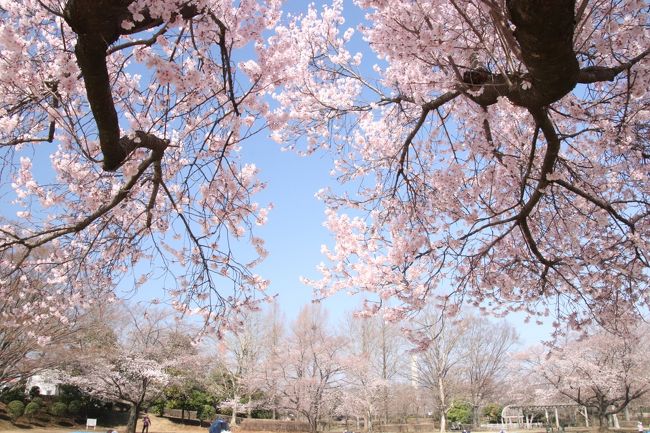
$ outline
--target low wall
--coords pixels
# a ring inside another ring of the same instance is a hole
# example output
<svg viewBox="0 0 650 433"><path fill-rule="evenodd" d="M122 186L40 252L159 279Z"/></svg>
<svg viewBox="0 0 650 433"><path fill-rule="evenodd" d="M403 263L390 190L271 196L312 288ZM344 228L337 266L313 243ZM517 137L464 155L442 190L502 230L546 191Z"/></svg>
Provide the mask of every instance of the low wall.
<svg viewBox="0 0 650 433"><path fill-rule="evenodd" d="M436 430L434 423L422 423L418 424L395 424L373 425L373 431L381 432L402 433L416 433L435 432Z"/></svg>
<svg viewBox="0 0 650 433"><path fill-rule="evenodd" d="M193 411L187 410L184 411L180 409L164 409L164 415L165 417L181 419L192 420L198 420L197 415L197 411Z"/></svg>
<svg viewBox="0 0 650 433"><path fill-rule="evenodd" d="M197 411L193 411L187 410L183 411L180 409L165 409L163 415L165 417L171 420L176 422L180 422L188 424L201 425L210 425L213 420L217 417L220 417L228 422L232 420L230 415L217 414L210 419L200 421L197 416ZM236 419L238 425L242 420L242 418L238 416Z"/></svg>
<svg viewBox="0 0 650 433"><path fill-rule="evenodd" d="M238 427L242 430L250 431L299 432L307 432L310 430L308 422L286 421L263 419L243 419Z"/></svg>

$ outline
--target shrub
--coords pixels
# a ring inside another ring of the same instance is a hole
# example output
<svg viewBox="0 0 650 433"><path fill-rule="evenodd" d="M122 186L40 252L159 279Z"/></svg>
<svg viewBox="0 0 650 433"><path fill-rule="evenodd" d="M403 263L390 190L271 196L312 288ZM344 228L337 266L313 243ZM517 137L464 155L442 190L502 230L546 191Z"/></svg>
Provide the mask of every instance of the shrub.
<svg viewBox="0 0 650 433"><path fill-rule="evenodd" d="M67 384L63 384L59 386L59 394L57 400L63 402L67 404L74 400L81 400L84 395L81 390L77 387L72 385Z"/></svg>
<svg viewBox="0 0 650 433"><path fill-rule="evenodd" d="M33 401L26 405L24 411L24 415L25 415L31 418L31 417L39 411L41 407L38 403L37 403Z"/></svg>
<svg viewBox="0 0 650 433"><path fill-rule="evenodd" d="M19 400L14 400L10 402L9 402L7 406L7 410L12 420L13 421L14 421L18 418L23 415L25 408L25 406L23 402Z"/></svg>
<svg viewBox="0 0 650 433"><path fill-rule="evenodd" d="M220 407L220 414L228 417L232 415L232 408L228 407Z"/></svg>
<svg viewBox="0 0 650 433"><path fill-rule="evenodd" d="M209 405L203 405L200 410L198 416L200 420L210 420L214 419L216 415L216 411L215 408Z"/></svg>
<svg viewBox="0 0 650 433"><path fill-rule="evenodd" d="M36 403L39 407L43 407L44 405L44 401L42 397L35 397L31 399L31 402Z"/></svg>
<svg viewBox="0 0 650 433"><path fill-rule="evenodd" d="M482 411L483 416L487 419L488 423L499 423L501 419L501 415L503 407L501 405L494 403L490 403L485 406Z"/></svg>
<svg viewBox="0 0 650 433"><path fill-rule="evenodd" d="M70 401L67 408L69 413L73 415L76 415L80 413L82 408L82 402L78 400L74 400Z"/></svg>
<svg viewBox="0 0 650 433"><path fill-rule="evenodd" d="M25 385L21 385L11 388L4 388L0 394L0 401L6 404L10 402L15 400L24 401L25 393Z"/></svg>
<svg viewBox="0 0 650 433"><path fill-rule="evenodd" d="M49 413L54 416L59 417L66 415L68 408L66 404L62 402L59 401L52 404L49 409Z"/></svg>
<svg viewBox="0 0 650 433"><path fill-rule="evenodd" d="M165 400L163 399L157 399L151 403L149 408L151 412L159 416L163 416L164 415L165 405Z"/></svg>
<svg viewBox="0 0 650 433"><path fill-rule="evenodd" d="M272 419L273 413L271 410L267 409L255 409L251 411L251 417L255 419Z"/></svg>
<svg viewBox="0 0 650 433"><path fill-rule="evenodd" d="M471 407L468 403L455 401L452 405L447 414L449 421L454 422L462 423L463 424L470 423L472 419L472 414Z"/></svg>

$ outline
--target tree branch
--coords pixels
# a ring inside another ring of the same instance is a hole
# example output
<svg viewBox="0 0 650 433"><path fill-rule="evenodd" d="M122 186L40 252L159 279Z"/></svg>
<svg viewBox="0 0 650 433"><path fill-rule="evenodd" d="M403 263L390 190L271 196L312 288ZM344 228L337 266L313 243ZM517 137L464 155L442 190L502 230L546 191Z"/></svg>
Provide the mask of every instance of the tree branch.
<svg viewBox="0 0 650 433"><path fill-rule="evenodd" d="M527 218L541 198L545 188L549 185L550 181L547 179L547 175L551 173L559 154L560 146L560 141L553 125L547 115L543 110L530 111L532 115L541 131L543 132L547 143L547 147L542 164L537 185L532 195L522 208L518 215L519 219Z"/></svg>
<svg viewBox="0 0 650 433"><path fill-rule="evenodd" d="M579 73L578 80L579 83L587 84L604 81L613 81L618 74L630 68L650 54L650 47L639 55L627 62L614 67L592 66L581 69Z"/></svg>
<svg viewBox="0 0 650 433"><path fill-rule="evenodd" d="M133 0L68 0L65 6L64 15L66 21L78 36L75 52L85 85L89 103L97 126L101 150L104 157L103 170L114 171L118 169L133 150L139 147L144 147L154 150L164 150L168 145L167 141L141 131L136 132L135 137L120 137L120 128L111 89L106 60L109 46L122 35L135 33L162 24L162 20L152 18L147 10L143 11L144 19L137 23L134 28L127 30L122 27L122 21L132 18L128 8ZM178 12L185 18L198 14L196 7L185 5ZM150 41L144 41L145 45Z"/></svg>
<svg viewBox="0 0 650 433"><path fill-rule="evenodd" d="M429 112L438 108L453 99L460 94L460 91L455 91L451 92L448 92L442 95L437 98L422 105L422 112L416 124L407 137L402 147L402 150L399 161L399 167L396 178L396 182L395 189L397 186L397 182L400 176L405 178L405 164L409 149L413 140L423 125Z"/></svg>

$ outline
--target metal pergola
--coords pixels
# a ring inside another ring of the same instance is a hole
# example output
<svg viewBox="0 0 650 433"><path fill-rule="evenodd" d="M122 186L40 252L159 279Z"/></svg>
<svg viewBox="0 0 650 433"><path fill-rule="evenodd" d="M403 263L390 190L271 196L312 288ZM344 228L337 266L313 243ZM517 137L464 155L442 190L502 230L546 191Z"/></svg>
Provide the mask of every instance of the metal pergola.
<svg viewBox="0 0 650 433"><path fill-rule="evenodd" d="M549 410L552 409L555 420L555 425L559 431L560 428L558 408L573 408L584 416L586 425L589 428L589 419L586 406L583 406L575 404L550 404L536 405L532 405L508 405L503 408L501 416L504 423L508 426L524 424L530 427L531 420L524 414L543 410L548 424L550 423Z"/></svg>

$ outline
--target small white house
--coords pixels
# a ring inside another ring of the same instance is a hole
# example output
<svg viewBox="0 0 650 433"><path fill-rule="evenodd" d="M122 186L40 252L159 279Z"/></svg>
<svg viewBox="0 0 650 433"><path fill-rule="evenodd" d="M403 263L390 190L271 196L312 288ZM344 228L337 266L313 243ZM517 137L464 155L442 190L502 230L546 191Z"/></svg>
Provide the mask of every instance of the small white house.
<svg viewBox="0 0 650 433"><path fill-rule="evenodd" d="M58 379L58 373L54 370L47 370L29 377L26 383L26 392L29 392L35 385L40 389L40 395L59 395L59 385L63 383Z"/></svg>

